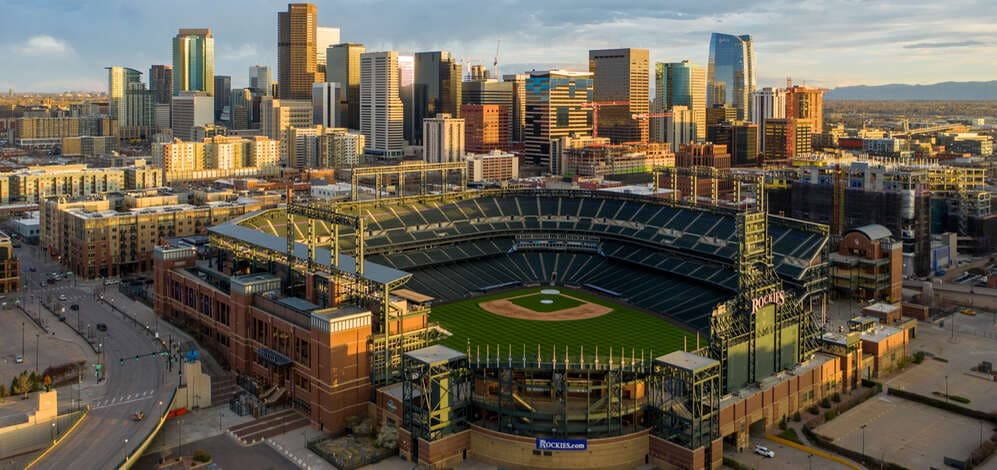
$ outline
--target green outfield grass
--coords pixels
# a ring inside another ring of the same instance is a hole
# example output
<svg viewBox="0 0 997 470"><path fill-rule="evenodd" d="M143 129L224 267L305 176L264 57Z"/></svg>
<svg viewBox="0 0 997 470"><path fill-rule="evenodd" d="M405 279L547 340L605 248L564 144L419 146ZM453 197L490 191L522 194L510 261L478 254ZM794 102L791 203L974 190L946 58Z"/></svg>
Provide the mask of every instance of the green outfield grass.
<svg viewBox="0 0 997 470"><path fill-rule="evenodd" d="M645 359L683 349L684 338L688 338L690 350L695 344L695 335L661 318L579 291L558 287L561 292L583 300L610 307L613 311L600 317L570 321L547 321L514 319L493 314L478 307L479 303L489 300L521 296L542 290L538 287L479 297L463 301L432 307L431 319L454 334L440 343L464 353L470 340L473 356L480 344L482 361L488 344L493 352L496 345L501 345L502 357L506 356L507 348L512 345L514 360L521 360L524 347L529 360L535 359L538 344L540 344L545 358L549 357L554 345L557 346L559 362L562 358L565 345L575 359L583 346L586 356L593 356L597 345L604 361L610 347L614 349L614 357L618 357L621 348L625 348L628 359L632 347L638 360L642 349L645 353ZM539 304L540 296L535 299L541 307L554 307L557 303L551 306ZM561 297L557 300L572 300ZM557 306L557 310L568 307Z"/></svg>
<svg viewBox="0 0 997 470"><path fill-rule="evenodd" d="M523 307L531 309L537 312L552 312L572 308L583 304L583 302L560 295L546 295L540 293L508 300L512 303ZM544 304L540 302L543 298L553 300L553 304Z"/></svg>

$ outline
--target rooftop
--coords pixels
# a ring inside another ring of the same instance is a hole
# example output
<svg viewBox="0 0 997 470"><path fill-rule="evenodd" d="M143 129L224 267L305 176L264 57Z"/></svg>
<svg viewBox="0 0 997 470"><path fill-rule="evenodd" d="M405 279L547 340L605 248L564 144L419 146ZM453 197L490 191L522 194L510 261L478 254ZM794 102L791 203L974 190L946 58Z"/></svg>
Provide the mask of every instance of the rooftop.
<svg viewBox="0 0 997 470"><path fill-rule="evenodd" d="M369 313L369 309L365 309L359 306L351 304L341 304L340 306L323 309L314 310L311 312L313 317L318 317L327 320L331 320L360 313Z"/></svg>
<svg viewBox="0 0 997 470"><path fill-rule="evenodd" d="M691 371L698 371L720 363L713 359L689 352L683 351L675 351L666 355L656 358L655 362L663 363Z"/></svg>
<svg viewBox="0 0 997 470"><path fill-rule="evenodd" d="M863 341L868 341L878 343L894 335L902 332L903 330L894 327L883 325L879 325L866 332L863 332L861 337Z"/></svg>
<svg viewBox="0 0 997 470"><path fill-rule="evenodd" d="M865 307L862 309L882 313L889 313L901 308L898 306L882 302L879 302Z"/></svg>
<svg viewBox="0 0 997 470"><path fill-rule="evenodd" d="M464 354L445 346L439 345L434 345L405 353L405 357L427 364L437 364L467 357Z"/></svg>

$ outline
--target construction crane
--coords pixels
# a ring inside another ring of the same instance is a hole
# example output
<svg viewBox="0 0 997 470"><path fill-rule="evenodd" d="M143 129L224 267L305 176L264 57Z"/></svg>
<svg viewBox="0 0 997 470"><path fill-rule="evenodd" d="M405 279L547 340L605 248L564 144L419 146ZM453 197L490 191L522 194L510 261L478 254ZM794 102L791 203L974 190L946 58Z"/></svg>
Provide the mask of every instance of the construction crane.
<svg viewBox="0 0 997 470"><path fill-rule="evenodd" d="M498 39L497 42L495 55L493 61L493 78L498 79L499 77L497 71L498 60L501 42L501 39Z"/></svg>
<svg viewBox="0 0 997 470"><path fill-rule="evenodd" d="M603 101L599 102L585 102L580 105L581 109L592 109L592 138L598 138L598 117L599 109L606 106L629 106L629 101Z"/></svg>

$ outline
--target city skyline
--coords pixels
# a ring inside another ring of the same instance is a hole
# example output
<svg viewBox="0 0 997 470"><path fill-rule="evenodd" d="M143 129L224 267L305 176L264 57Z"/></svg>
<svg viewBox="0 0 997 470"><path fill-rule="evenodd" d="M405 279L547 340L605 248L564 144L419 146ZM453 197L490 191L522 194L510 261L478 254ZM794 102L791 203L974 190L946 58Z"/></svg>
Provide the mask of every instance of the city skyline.
<svg viewBox="0 0 997 470"><path fill-rule="evenodd" d="M441 13L423 19L421 24L411 21L425 5L394 4L391 17L378 15L361 5L338 2L318 5L318 24L341 28L342 41L365 43L367 50L429 51L446 49L469 64L477 62L490 68L497 40L501 39L499 74L558 67L586 71L587 50L629 47L650 48L652 63L687 60L707 64L710 33L751 34L757 51L758 88L783 84L787 75L811 85L829 87L860 84L911 83L927 84L950 80L988 80L997 74L997 64L991 60L997 47L987 31L997 18L980 1L964 0L943 4L919 3L912 5L860 5L850 1L827 2L821 5L785 5L760 1L746 7L732 2L681 2L661 9L657 3L629 2L609 10L597 2L575 2L567 9L552 2L536 5L516 1L435 9ZM0 89L43 92L103 90L103 68L112 64L146 71L151 64L170 64L170 39L180 27L210 27L216 39L216 73L233 76L233 87L247 87L245 69L259 63L277 69L277 12L286 9L287 2L259 1L239 4L241 14L235 14L231 3L140 5L114 1L95 6L55 1L43 4L3 4L6 14L0 21L0 51L8 60L9 70L18 70L18 74L0 74ZM27 29L31 18L45 17L49 30Z"/></svg>

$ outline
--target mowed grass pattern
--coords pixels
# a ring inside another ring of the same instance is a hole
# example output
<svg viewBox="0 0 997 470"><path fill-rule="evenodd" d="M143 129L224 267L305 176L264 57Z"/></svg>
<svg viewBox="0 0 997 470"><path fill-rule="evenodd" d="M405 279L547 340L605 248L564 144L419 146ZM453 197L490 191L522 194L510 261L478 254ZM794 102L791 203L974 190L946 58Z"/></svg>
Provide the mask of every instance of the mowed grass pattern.
<svg viewBox="0 0 997 470"><path fill-rule="evenodd" d="M535 294L517 298L510 298L509 301L520 306L531 309L537 312L553 312L576 307L583 304L580 301L560 295ZM550 304L544 304L540 301L544 299L548 299L554 302Z"/></svg>
<svg viewBox="0 0 997 470"><path fill-rule="evenodd" d="M512 345L514 361L521 360L524 344L528 361L536 359L537 344L541 345L542 355L547 360L556 344L559 362L563 360L565 345L575 362L583 346L586 357L593 357L597 345L603 361L609 354L609 348L613 348L613 356L618 358L621 348L625 348L628 360L632 347L637 360L644 349L646 359L682 349L684 339L688 338L690 348L695 347L695 335L668 322L662 318L641 312L623 305L613 303L587 293L558 287L561 292L580 299L610 307L613 311L600 317L569 321L547 321L514 319L489 313L478 306L482 301L519 296L540 291L540 287L513 291L432 307L431 319L454 334L440 343L461 352L466 352L469 340L473 356L480 345L482 361L486 353L486 345L490 345L494 355L495 346L500 344L503 359L507 354L507 348Z"/></svg>

